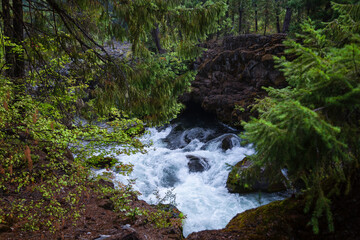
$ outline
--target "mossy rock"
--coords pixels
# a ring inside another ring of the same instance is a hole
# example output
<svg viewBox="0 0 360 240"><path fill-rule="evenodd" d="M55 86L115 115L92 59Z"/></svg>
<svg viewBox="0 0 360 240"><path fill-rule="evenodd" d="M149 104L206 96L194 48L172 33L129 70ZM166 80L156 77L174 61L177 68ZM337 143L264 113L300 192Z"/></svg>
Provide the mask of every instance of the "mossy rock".
<svg viewBox="0 0 360 240"><path fill-rule="evenodd" d="M245 157L242 161L238 162L233 168L229 174L227 179L226 186L229 192L234 193L249 193L261 191L270 193L283 191L286 190L286 185L283 183L287 180L280 173L283 179L275 181L271 181L272 177L270 171L267 170L253 164Z"/></svg>
<svg viewBox="0 0 360 240"><path fill-rule="evenodd" d="M292 198L284 200L272 202L272 203L253 209L248 210L235 216L227 225L223 232L241 232L244 239L260 240L265 239L273 239L282 240L295 239L294 236L298 237L312 235L312 231L311 226L308 226L309 216L304 214L304 210L305 202L303 198ZM304 238L295 238L299 240Z"/></svg>
<svg viewBox="0 0 360 240"><path fill-rule="evenodd" d="M85 164L90 167L99 168L108 168L114 166L118 161L117 159L110 157L97 156L93 156L89 158L88 157L85 161Z"/></svg>

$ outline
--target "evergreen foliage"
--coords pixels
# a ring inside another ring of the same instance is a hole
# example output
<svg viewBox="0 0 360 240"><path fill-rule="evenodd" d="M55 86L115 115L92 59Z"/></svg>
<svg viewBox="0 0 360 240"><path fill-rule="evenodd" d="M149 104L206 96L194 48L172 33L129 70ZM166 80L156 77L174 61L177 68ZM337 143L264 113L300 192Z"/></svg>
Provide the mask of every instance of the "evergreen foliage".
<svg viewBox="0 0 360 240"><path fill-rule="evenodd" d="M359 140L360 88L360 41L358 28L359 24L359 4L351 5L333 4L333 8L340 13L340 17L325 25L324 29L316 29L311 19L302 25L302 33L296 36L302 41L289 40L285 43L288 48L287 53L297 55L296 59L289 61L285 58L277 59L278 66L284 73L289 84L287 88L281 90L268 88L269 97L259 101L254 107L259 113L259 119L253 119L247 123L243 123L245 131L241 136L249 142L254 143L256 154L251 156L251 160L277 172L284 168L288 169L289 177L293 182L301 178L305 183L308 199L308 203L305 211L312 211L311 223L316 234L319 230L317 220L325 214L329 224L329 230L333 231L331 208L331 195L344 189L340 187L348 184L348 189L343 194L351 188L351 181L358 166L360 144ZM325 187L329 182L333 185L331 189Z"/></svg>

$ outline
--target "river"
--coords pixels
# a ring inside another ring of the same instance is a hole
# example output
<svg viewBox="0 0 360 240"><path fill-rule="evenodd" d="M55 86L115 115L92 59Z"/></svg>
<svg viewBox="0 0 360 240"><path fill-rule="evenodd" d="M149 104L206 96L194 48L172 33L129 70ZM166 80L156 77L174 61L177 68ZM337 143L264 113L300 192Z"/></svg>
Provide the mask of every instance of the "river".
<svg viewBox="0 0 360 240"><path fill-rule="evenodd" d="M146 143L152 142L152 146L148 148L146 154L139 153L128 156L123 154L118 156L119 161L134 164L134 170L128 178L115 173L115 180L126 183L128 179L137 179L134 188L142 194L139 198L149 203L157 203L157 199L153 192L157 191L162 196L169 192L172 197L172 201L176 200L177 208L187 216L183 228L183 233L185 237L196 231L224 228L229 221L238 213L283 198L282 194L267 194L263 193L245 194L231 194L226 188L226 180L230 170L228 165L234 165L246 156L255 153L251 146L241 146L241 140L237 135L238 131L218 122L211 116L199 111L189 111L167 125L159 128L149 128L147 133L140 140Z"/></svg>

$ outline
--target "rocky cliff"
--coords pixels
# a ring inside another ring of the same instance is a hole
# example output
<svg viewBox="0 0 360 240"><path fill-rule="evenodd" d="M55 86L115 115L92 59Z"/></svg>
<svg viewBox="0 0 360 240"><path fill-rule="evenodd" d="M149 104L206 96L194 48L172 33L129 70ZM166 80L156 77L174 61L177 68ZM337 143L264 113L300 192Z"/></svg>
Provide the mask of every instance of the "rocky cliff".
<svg viewBox="0 0 360 240"><path fill-rule="evenodd" d="M199 70L196 78L192 83L192 91L183 95L180 99L186 106L196 105L200 106L207 112L216 114L217 118L221 121L234 126L242 120L248 120L250 115L250 105L253 104L255 99L264 97L267 92L261 88L270 86L279 88L287 86L282 73L274 68L274 63L273 56L283 56L285 47L282 43L287 35L279 34L264 36L250 34L232 37L227 37L220 41L208 43L203 47L208 49L194 65ZM236 105L240 106L243 110L235 109Z"/></svg>

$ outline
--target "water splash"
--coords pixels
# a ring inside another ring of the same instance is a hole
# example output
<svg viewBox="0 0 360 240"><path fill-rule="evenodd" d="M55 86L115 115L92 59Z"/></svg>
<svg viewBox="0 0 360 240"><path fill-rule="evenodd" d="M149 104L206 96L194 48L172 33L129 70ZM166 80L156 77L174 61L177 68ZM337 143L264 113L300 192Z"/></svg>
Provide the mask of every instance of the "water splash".
<svg viewBox="0 0 360 240"><path fill-rule="evenodd" d="M255 153L251 147L244 147L240 146L241 141L232 129L223 127L214 129L198 126L183 128L177 123L161 129L152 128L148 129L149 133L142 137L141 141L148 143L153 142L152 146L148 148L146 154L138 153L130 156L122 155L118 156L119 161L126 163L134 164L134 172L128 177L116 174L116 181L127 182L127 178L136 179L135 189L142 193L139 198L150 203L155 203L154 191L164 194L171 189L176 196L177 208L187 216L183 229L184 237L195 231L224 228L229 221L238 213L282 198L279 194L262 194L260 199L258 194L250 194L242 195L229 193L226 188L226 181L229 171L227 164L234 165L246 156ZM206 162L209 166L197 172L189 170L189 155L199 158Z"/></svg>

